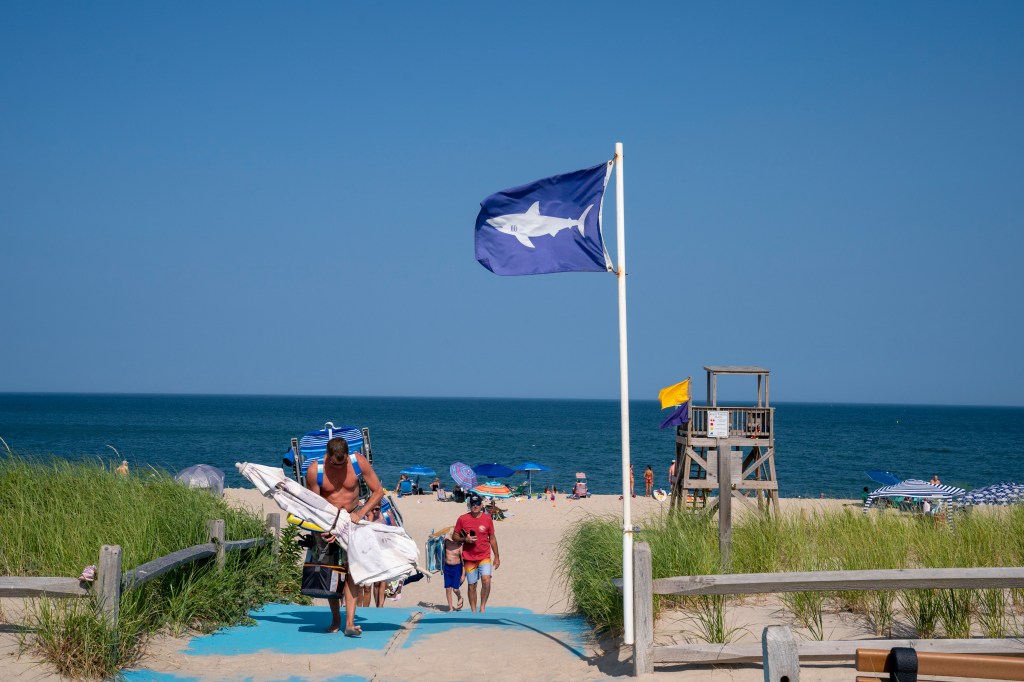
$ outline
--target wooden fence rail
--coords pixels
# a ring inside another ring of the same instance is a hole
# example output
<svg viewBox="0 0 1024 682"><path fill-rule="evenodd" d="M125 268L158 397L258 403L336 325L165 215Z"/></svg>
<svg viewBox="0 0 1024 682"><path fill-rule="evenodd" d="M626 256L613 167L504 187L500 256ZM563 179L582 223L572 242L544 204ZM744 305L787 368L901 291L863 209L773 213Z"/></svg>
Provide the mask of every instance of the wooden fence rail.
<svg viewBox="0 0 1024 682"><path fill-rule="evenodd" d="M634 676L653 671L653 663L729 663L762 661L763 644L694 644L654 646L653 595L701 596L706 595L747 595L788 592L877 591L912 589L999 589L1024 587L1024 567L871 570L758 574L728 574L652 579L651 555L648 543L637 543L634 547ZM797 642L800 659L813 660L853 659L858 647L888 648L902 646L937 652L1024 654L1024 639L916 640L842 640ZM621 579L614 583L621 590Z"/></svg>
<svg viewBox="0 0 1024 682"><path fill-rule="evenodd" d="M122 574L121 567L121 546L104 545L100 550L96 578L92 586L75 578L52 577L0 577L0 597L26 597L81 598L95 595L99 611L111 629L116 632L121 594L181 566L214 557L218 571L224 569L226 552L245 550L270 543L275 554L279 551L281 520L280 513L267 514L266 524L272 538L255 538L226 542L224 538L224 520L208 521L207 531L211 542L179 550L134 568Z"/></svg>

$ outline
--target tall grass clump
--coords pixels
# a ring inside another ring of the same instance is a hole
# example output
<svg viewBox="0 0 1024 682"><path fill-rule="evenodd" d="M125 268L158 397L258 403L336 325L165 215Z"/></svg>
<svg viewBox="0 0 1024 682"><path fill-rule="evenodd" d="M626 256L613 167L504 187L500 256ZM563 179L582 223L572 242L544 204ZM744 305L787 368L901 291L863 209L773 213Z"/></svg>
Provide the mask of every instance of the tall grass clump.
<svg viewBox="0 0 1024 682"><path fill-rule="evenodd" d="M753 514L740 515L733 526L732 571L739 573L999 566L1024 566L1024 506L958 515L952 527L931 516L916 517L890 512L867 516L849 509L814 513L809 516L788 513L778 517ZM902 591L854 591L781 595L781 601L813 638L824 638L823 613L830 608L862 614L875 633L889 634L902 617L924 638L935 636L940 626L946 637L968 637L973 623L988 634L1018 628L1017 611L1008 612L1006 593L963 590L910 590ZM562 540L559 568L572 604L599 628L615 631L621 628L621 597L610 582L621 575L621 520L616 517L581 519ZM720 573L716 519L698 514L663 512L641 520L643 530L635 538L651 544L654 578ZM697 620L699 637L707 638L723 634L725 602L655 595L655 616L667 606L687 612ZM1009 600L1016 610L1024 609L1024 591L1010 591Z"/></svg>
<svg viewBox="0 0 1024 682"><path fill-rule="evenodd" d="M556 571L568 594L571 606L584 615L600 630L619 632L622 627L622 595L610 582L621 577L622 538L621 519L612 516L583 518L571 526L563 537L556 562ZM718 572L717 530L705 517L688 514L655 515L644 520L642 531L634 536L636 540L650 543L652 552L653 578L714 573ZM667 603L677 601L674 597L654 596L655 619Z"/></svg>
<svg viewBox="0 0 1024 682"><path fill-rule="evenodd" d="M186 488L161 471L151 470L127 477L117 475L102 462L76 462L9 455L0 459L0 539L0 572L17 576L78 576L85 566L96 564L101 545L121 545L123 571L181 549L206 542L206 522L213 519L224 519L227 540L268 536L262 519L254 513L236 509L206 492ZM149 637L160 631L179 633L188 630L208 632L222 626L246 622L248 610L267 603L297 597L299 578L294 532L287 533L282 544L282 557L275 557L268 546L227 554L225 571L219 573L211 562L197 562L178 569L123 594L116 636L106 630L91 599L35 599L28 613L30 631L23 643L40 651L62 675L92 678L108 677L138 661Z"/></svg>

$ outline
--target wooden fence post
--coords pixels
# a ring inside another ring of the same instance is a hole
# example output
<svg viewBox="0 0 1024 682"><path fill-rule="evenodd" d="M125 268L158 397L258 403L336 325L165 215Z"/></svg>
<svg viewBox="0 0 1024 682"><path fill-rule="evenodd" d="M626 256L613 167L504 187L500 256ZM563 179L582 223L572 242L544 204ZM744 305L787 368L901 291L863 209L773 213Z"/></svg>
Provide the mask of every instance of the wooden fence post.
<svg viewBox="0 0 1024 682"><path fill-rule="evenodd" d="M764 682L799 682L799 670L800 672L798 649L791 630L789 626L769 626L763 629L762 638L762 653Z"/></svg>
<svg viewBox="0 0 1024 682"><path fill-rule="evenodd" d="M634 545L633 567L634 577L634 596L633 605L634 627L633 664L633 677L653 672L654 619L653 614L653 577L651 549L647 542L639 542Z"/></svg>
<svg viewBox="0 0 1024 682"><path fill-rule="evenodd" d="M281 517L280 513L268 513L266 520L266 526L272 536L272 553L276 556L280 553L281 537Z"/></svg>
<svg viewBox="0 0 1024 682"><path fill-rule="evenodd" d="M208 537L216 546L216 564L218 571L222 571L225 566L226 554L224 545L225 539L225 522L221 519L213 520L207 522Z"/></svg>
<svg viewBox="0 0 1024 682"><path fill-rule="evenodd" d="M97 601L100 615L115 638L115 645L119 614L119 604L121 593L121 547L117 545L103 545L100 550L96 586Z"/></svg>

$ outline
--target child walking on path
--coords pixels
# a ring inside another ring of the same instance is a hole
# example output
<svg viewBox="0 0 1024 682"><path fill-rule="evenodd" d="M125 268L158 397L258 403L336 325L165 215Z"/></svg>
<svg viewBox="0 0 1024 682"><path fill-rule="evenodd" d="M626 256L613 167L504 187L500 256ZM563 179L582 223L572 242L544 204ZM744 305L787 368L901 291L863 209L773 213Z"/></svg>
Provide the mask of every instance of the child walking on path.
<svg viewBox="0 0 1024 682"><path fill-rule="evenodd" d="M445 538L444 545L445 563L443 568L444 582L449 611L457 611L463 609L464 601L460 589L463 578L463 565L462 561L463 541L455 539L457 534L453 531L451 538ZM453 594L458 599L454 608L452 600Z"/></svg>

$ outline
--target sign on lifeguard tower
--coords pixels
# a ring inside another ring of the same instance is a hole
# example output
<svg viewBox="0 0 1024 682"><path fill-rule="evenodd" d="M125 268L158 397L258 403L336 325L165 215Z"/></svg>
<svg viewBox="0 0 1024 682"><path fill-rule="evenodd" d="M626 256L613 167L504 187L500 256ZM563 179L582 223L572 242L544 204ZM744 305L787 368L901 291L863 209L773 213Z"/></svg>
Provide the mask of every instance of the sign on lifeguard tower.
<svg viewBox="0 0 1024 682"><path fill-rule="evenodd" d="M708 421L707 434L709 438L729 438L729 411L708 411Z"/></svg>

